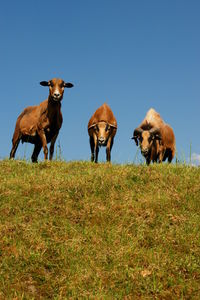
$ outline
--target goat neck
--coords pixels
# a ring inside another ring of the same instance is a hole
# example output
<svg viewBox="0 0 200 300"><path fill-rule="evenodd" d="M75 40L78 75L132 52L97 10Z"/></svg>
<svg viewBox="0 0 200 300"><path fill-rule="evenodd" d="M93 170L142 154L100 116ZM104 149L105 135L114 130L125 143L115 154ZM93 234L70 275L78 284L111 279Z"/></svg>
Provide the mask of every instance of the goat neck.
<svg viewBox="0 0 200 300"><path fill-rule="evenodd" d="M54 101L50 95L49 94L48 100L48 104L47 108L48 112L48 117L50 118L54 118L54 116L58 114L60 112L61 108L61 102L59 101Z"/></svg>

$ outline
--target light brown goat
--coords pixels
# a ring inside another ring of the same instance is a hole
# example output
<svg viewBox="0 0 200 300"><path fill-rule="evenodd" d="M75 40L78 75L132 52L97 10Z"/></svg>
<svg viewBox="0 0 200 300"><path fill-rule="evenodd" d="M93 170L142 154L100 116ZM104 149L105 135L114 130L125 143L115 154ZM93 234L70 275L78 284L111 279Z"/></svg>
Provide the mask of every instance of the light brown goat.
<svg viewBox="0 0 200 300"><path fill-rule="evenodd" d="M17 120L15 129L12 141L12 149L10 153L10 158L14 158L18 145L20 141L25 142L31 143L35 145L34 150L32 156L32 162L37 162L38 156L42 147L44 152L44 158L47 159L48 157L48 152L47 143L51 142L49 159L51 160L53 156L55 142L62 124L61 101L63 97L64 92L64 88L70 88L74 85L70 83L66 83L61 79L55 78L47 82L48 81L44 81L40 82L40 85L49 87L49 94L48 98L37 106L30 106L24 109L24 110L19 116Z"/></svg>
<svg viewBox="0 0 200 300"><path fill-rule="evenodd" d="M117 129L117 122L110 107L105 103L103 105L96 110L89 121L88 126L88 133L90 138L91 156L91 161L95 161L97 164L98 160L99 146L106 146L106 158L109 163L111 159L111 150L113 145L114 139Z"/></svg>
<svg viewBox="0 0 200 300"><path fill-rule="evenodd" d="M170 126L163 121L159 114L154 109L150 109L147 113L144 119L138 128L135 129L133 133L133 138L135 141L136 145L138 145L138 139L140 146L142 155L145 157L147 165L148 163L149 165L151 161L155 162L159 161L160 162L165 161L168 157L168 162L171 162L175 154L176 147L175 144L175 138L173 130Z"/></svg>

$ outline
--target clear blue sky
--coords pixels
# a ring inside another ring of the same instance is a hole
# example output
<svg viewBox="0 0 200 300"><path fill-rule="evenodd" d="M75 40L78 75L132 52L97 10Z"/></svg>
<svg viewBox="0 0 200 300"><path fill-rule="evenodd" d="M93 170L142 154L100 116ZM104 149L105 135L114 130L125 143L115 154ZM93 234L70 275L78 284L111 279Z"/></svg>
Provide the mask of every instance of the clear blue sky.
<svg viewBox="0 0 200 300"><path fill-rule="evenodd" d="M149 108L153 107L159 112L166 122L173 127L176 136L178 156L189 158L190 144L192 142L192 153L200 154L200 10L200 1L170 0L143 0L139 1L129 0L122 1L114 0L98 0L24 1L5 1L1 2L0 19L0 64L1 100L0 123L1 131L0 158L8 157L11 147L11 141L17 117L26 106L38 104L48 97L48 89L39 85L40 81L59 77L74 84L74 88L65 91L62 107L64 122L58 138L62 147L63 157L67 160L90 160L90 151L87 130L87 124L90 117L97 108L105 102L110 105L118 121L118 130L112 152L112 161L123 163L133 161L137 148L130 138L134 128L138 126ZM30 158L33 145L20 144L16 156L23 157L24 153ZM105 160L105 148L101 148L100 160ZM43 152L39 157L43 160Z"/></svg>

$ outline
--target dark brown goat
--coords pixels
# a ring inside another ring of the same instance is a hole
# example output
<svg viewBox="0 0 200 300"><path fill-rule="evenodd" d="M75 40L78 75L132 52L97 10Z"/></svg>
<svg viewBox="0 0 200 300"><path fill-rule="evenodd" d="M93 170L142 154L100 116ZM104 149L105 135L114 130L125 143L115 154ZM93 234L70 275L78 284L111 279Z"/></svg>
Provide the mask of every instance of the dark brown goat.
<svg viewBox="0 0 200 300"><path fill-rule="evenodd" d="M142 155L145 157L147 165L148 163L149 165L151 161L155 162L159 161L160 162L164 161L168 158L168 162L171 162L175 154L175 138L173 130L169 125L164 122L160 116L154 109L150 109L147 113L145 118L138 128L135 129L133 133L133 138L135 141L136 145L138 145L138 139L140 146Z"/></svg>
<svg viewBox="0 0 200 300"><path fill-rule="evenodd" d="M106 157L108 162L110 162L111 158L111 150L113 145L114 139L117 129L117 122L110 107L105 103L103 105L96 110L89 121L88 126L88 133L90 137L91 157L91 161L95 161L97 164L98 160L99 146L106 146Z"/></svg>
<svg viewBox="0 0 200 300"><path fill-rule="evenodd" d="M32 156L32 162L37 162L38 156L42 147L43 147L45 161L48 157L48 152L47 143L51 142L50 149L49 159L51 160L53 156L55 142L62 124L61 101L63 97L64 92L64 88L70 88L74 85L70 83L66 83L61 79L55 78L47 82L48 81L44 81L40 82L40 85L49 87L49 94L48 99L36 106L30 106L24 109L24 110L19 116L17 120L15 130L13 135L12 144L12 149L10 153L10 158L14 158L18 145L20 141L25 142L31 143L35 145L34 150Z"/></svg>

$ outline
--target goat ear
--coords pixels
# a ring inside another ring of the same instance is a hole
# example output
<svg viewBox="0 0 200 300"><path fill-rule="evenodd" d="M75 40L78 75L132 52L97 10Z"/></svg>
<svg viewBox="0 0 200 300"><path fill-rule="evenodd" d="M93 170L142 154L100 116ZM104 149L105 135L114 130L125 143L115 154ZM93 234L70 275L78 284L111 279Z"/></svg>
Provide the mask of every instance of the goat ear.
<svg viewBox="0 0 200 300"><path fill-rule="evenodd" d="M68 88L72 88L74 85L71 83L66 83L65 81L64 86L64 87Z"/></svg>
<svg viewBox="0 0 200 300"><path fill-rule="evenodd" d="M42 86L49 86L51 84L49 82L45 81L41 81L40 84Z"/></svg>

